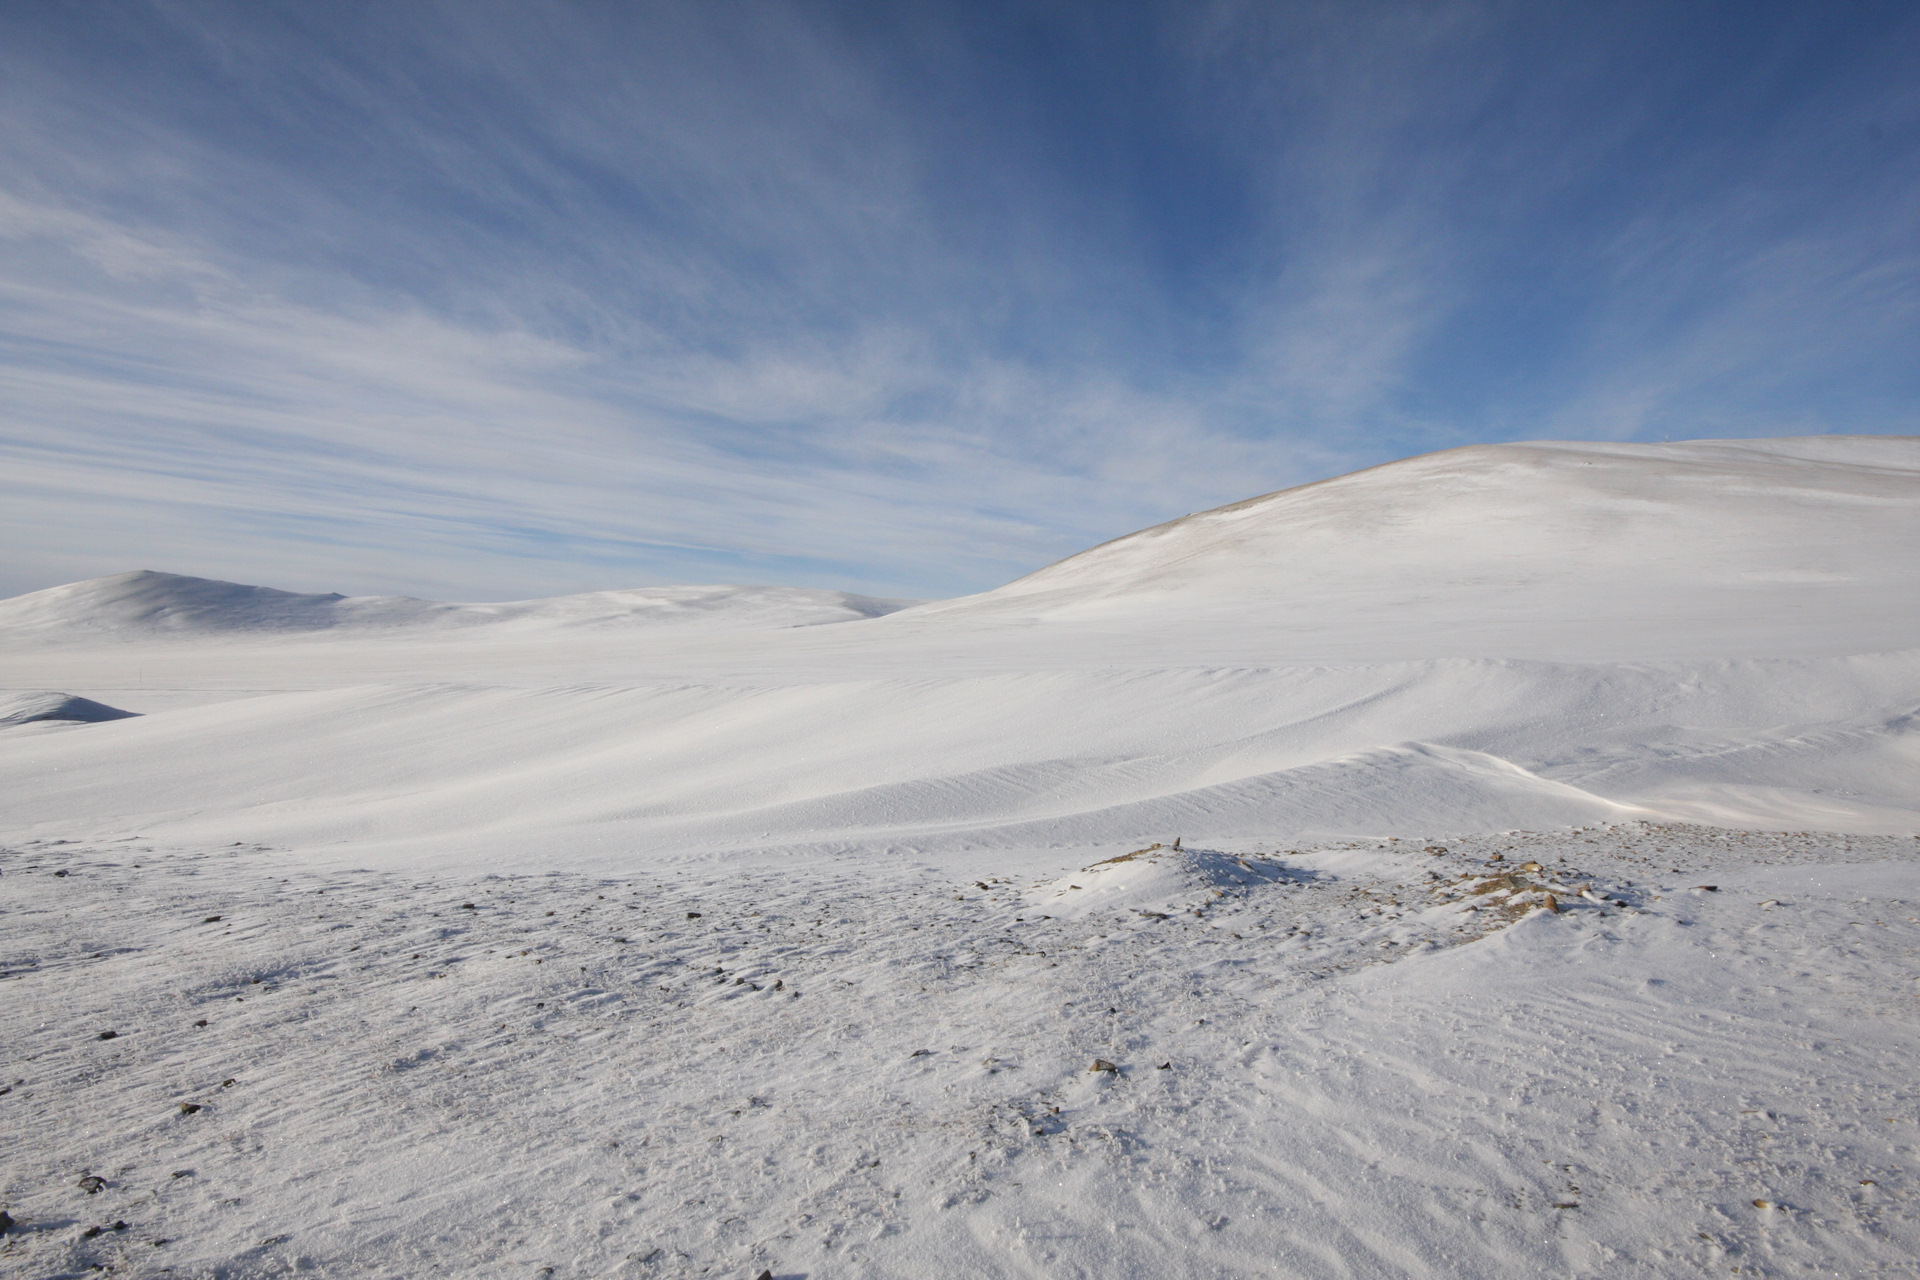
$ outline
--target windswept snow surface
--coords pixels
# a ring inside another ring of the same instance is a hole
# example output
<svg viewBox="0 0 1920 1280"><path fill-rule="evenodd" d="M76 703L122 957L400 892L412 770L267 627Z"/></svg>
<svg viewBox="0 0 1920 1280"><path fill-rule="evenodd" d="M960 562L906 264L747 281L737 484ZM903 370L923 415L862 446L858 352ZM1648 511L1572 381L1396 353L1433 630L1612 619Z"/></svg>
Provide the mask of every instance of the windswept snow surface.
<svg viewBox="0 0 1920 1280"><path fill-rule="evenodd" d="M654 862L624 874L426 874L404 865L315 872L293 850L26 845L1 860L9 1093L0 1098L0 1167L16 1229L0 1246L8 1274L443 1276L1175 1277L1912 1276L1920 1253L1920 1090L1913 1076L1920 872L1911 838L1782 836L1628 824L1554 834L1454 841L1444 855L1380 842L1242 851L1241 860L1283 875L1210 876L1208 849L1154 905L1044 914L1054 885L848 856L769 862Z"/></svg>
<svg viewBox="0 0 1920 1280"><path fill-rule="evenodd" d="M11 716L0 729L0 953L4 1202L21 1226L0 1240L0 1270L254 1276L302 1265L332 1275L904 1275L939 1269L1003 1276L1915 1274L1916 842L1920 811L1920 439L1819 439L1646 446L1552 444L1454 450L1197 515L1105 545L986 595L904 609L829 592L674 587L481 607L302 595L153 574L122 575L0 602L0 681L14 709L84 698L129 718Z"/></svg>

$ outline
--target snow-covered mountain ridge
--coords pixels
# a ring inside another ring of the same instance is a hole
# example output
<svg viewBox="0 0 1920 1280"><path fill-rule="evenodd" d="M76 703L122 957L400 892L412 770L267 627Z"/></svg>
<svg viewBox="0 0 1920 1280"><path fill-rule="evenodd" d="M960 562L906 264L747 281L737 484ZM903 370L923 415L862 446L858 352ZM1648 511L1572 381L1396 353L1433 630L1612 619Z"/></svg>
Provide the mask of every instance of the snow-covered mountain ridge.
<svg viewBox="0 0 1920 1280"><path fill-rule="evenodd" d="M422 629L453 630L515 623L524 628L658 627L716 629L805 626L877 617L914 603L836 591L774 586L691 585L614 590L516 602L459 604L400 597L351 597L336 593L308 594L144 570L68 584L0 601L0 633L15 632L42 639L67 636L286 633L339 630Z"/></svg>

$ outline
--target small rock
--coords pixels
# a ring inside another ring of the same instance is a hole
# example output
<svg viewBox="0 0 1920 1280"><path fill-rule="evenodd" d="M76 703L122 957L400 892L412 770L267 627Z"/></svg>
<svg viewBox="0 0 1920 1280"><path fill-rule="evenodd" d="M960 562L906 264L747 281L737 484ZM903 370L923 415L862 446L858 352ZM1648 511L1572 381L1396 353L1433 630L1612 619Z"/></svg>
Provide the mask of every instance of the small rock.
<svg viewBox="0 0 1920 1280"><path fill-rule="evenodd" d="M922 1048L914 1051L909 1058L916 1058L930 1055L933 1051L929 1049Z"/></svg>
<svg viewBox="0 0 1920 1280"><path fill-rule="evenodd" d="M1172 1065L1170 1060L1159 1065L1155 1070L1170 1070Z"/></svg>
<svg viewBox="0 0 1920 1280"><path fill-rule="evenodd" d="M191 1176L193 1176L194 1171L189 1169L174 1170L170 1176L175 1179L179 1179Z"/></svg>
<svg viewBox="0 0 1920 1280"><path fill-rule="evenodd" d="M1553 894L1549 893L1544 896L1543 903L1544 907L1551 912L1557 914L1561 911L1557 898Z"/></svg>
<svg viewBox="0 0 1920 1280"><path fill-rule="evenodd" d="M99 1033L97 1037L101 1041L116 1039L119 1032L112 1030L107 1030Z"/></svg>
<svg viewBox="0 0 1920 1280"><path fill-rule="evenodd" d="M1764 1198L1757 1198L1752 1201L1753 1206L1759 1209L1768 1210L1778 1207L1774 1202Z"/></svg>
<svg viewBox="0 0 1920 1280"><path fill-rule="evenodd" d="M686 919L698 919L703 917L701 912L686 912Z"/></svg>
<svg viewBox="0 0 1920 1280"><path fill-rule="evenodd" d="M770 1269L764 1269L754 1280L773 1280L773 1275Z"/></svg>
<svg viewBox="0 0 1920 1280"><path fill-rule="evenodd" d="M212 923L219 922L223 919L221 915L211 915L203 919L203 923Z"/></svg>
<svg viewBox="0 0 1920 1280"><path fill-rule="evenodd" d="M81 1233L81 1239L92 1239L102 1234L104 1228L97 1225L89 1227Z"/></svg>
<svg viewBox="0 0 1920 1280"><path fill-rule="evenodd" d="M187 1102L183 1102L178 1105L180 1113L188 1115L194 1114L204 1108L199 1104Z"/></svg>
<svg viewBox="0 0 1920 1280"><path fill-rule="evenodd" d="M96 1194L106 1187L106 1181L102 1176L89 1174L80 1178L76 1184L81 1189L90 1195Z"/></svg>
<svg viewBox="0 0 1920 1280"><path fill-rule="evenodd" d="M1709 892L1717 892L1719 886L1703 884L1692 887L1696 889Z"/></svg>
<svg viewBox="0 0 1920 1280"><path fill-rule="evenodd" d="M478 910L475 904L471 902L465 902L467 903L462 903L460 909L465 910Z"/></svg>
<svg viewBox="0 0 1920 1280"><path fill-rule="evenodd" d="M4 1234L10 1230L16 1223L9 1213L0 1209L0 1234Z"/></svg>
<svg viewBox="0 0 1920 1280"><path fill-rule="evenodd" d="M1493 853L1486 859L1490 862L1499 862L1504 861L1504 855L1500 853Z"/></svg>
<svg viewBox="0 0 1920 1280"><path fill-rule="evenodd" d="M222 1081L220 1087L225 1088L231 1087L237 1083L237 1078L227 1078Z"/></svg>
<svg viewBox="0 0 1920 1280"><path fill-rule="evenodd" d="M1096 1058L1089 1069L1089 1073L1118 1073L1118 1066L1104 1059Z"/></svg>
<svg viewBox="0 0 1920 1280"><path fill-rule="evenodd" d="M195 1021L192 1026L199 1027L205 1027L209 1025L209 1021L203 1018Z"/></svg>

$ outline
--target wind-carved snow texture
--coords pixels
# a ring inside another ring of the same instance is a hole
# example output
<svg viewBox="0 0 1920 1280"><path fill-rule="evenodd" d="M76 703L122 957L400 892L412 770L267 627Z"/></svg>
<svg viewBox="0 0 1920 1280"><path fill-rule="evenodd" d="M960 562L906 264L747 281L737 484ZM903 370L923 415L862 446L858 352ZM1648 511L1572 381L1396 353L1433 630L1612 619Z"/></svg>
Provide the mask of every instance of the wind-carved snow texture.
<svg viewBox="0 0 1920 1280"><path fill-rule="evenodd" d="M742 872L709 864L631 875L414 876L404 869L308 872L278 850L30 843L0 856L5 931L0 1191L18 1224L0 1243L7 1274L339 1275L1154 1276L1911 1275L1920 1252L1913 1035L1920 876L1912 838L1763 834L1629 823L1582 830L1294 848L1157 850L1054 880L962 879L858 856ZM1141 869L1144 896L1071 903Z"/></svg>

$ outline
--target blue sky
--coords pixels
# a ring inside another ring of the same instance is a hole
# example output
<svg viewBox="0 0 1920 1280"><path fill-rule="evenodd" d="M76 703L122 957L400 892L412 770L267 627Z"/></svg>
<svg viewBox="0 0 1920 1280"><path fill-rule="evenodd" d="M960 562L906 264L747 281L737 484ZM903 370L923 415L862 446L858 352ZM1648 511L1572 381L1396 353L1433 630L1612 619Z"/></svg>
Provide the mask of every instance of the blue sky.
<svg viewBox="0 0 1920 1280"><path fill-rule="evenodd" d="M490 599L675 581L789 582L925 597L987 588L1099 541L1173 516L1410 454L1481 441L1920 432L1920 7L1903 4L1203 3L353 3L70 3L0 10L0 593L144 566L292 588Z"/></svg>

